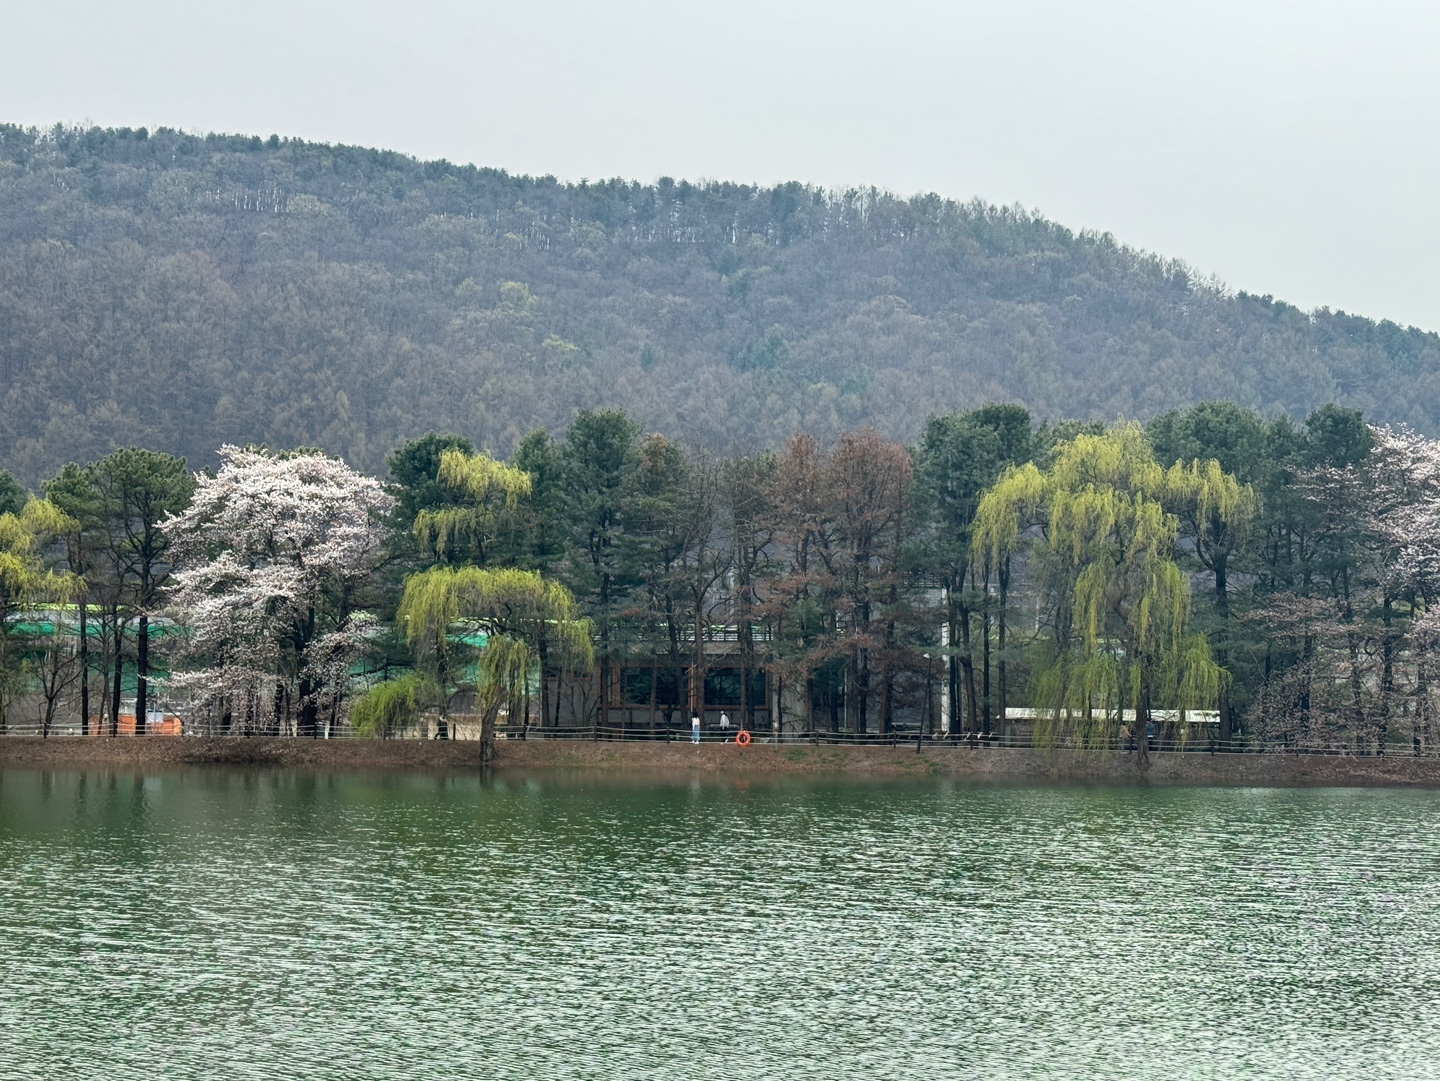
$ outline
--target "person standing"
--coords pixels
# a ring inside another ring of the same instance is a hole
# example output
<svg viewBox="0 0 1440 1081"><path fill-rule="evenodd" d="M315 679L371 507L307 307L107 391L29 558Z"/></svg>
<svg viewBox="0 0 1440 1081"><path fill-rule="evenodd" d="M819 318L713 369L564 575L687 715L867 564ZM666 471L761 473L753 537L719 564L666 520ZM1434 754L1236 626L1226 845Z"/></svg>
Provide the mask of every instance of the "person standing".
<svg viewBox="0 0 1440 1081"><path fill-rule="evenodd" d="M722 731L722 740L727 741L729 737L730 721L726 712L722 711L720 718L720 727Z"/></svg>
<svg viewBox="0 0 1440 1081"><path fill-rule="evenodd" d="M700 736L701 728L701 722L698 714L694 714L691 721L692 739L692 743L699 744L701 740Z"/></svg>

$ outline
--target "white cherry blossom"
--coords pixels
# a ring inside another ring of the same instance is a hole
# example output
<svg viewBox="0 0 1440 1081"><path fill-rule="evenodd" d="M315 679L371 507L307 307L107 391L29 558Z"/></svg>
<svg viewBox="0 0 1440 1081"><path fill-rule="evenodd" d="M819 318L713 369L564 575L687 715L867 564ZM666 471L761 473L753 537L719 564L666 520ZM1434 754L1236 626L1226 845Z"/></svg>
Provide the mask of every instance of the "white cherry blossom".
<svg viewBox="0 0 1440 1081"><path fill-rule="evenodd" d="M347 592L373 570L385 535L380 521L394 504L379 482L319 453L272 454L267 451L224 446L216 475L201 474L190 508L165 523L176 563L170 607L187 632L186 655L201 666L171 681L213 716L228 716L231 726L274 730L278 696L289 696L302 734L313 734L323 711L343 697L349 664L363 640L364 631L345 615Z"/></svg>

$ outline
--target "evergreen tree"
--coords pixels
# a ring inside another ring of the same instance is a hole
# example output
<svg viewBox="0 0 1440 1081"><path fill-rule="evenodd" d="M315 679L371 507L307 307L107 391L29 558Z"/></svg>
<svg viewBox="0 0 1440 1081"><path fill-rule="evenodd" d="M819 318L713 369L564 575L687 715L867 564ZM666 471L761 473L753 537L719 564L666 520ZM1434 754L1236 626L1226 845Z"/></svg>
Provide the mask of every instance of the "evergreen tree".
<svg viewBox="0 0 1440 1081"><path fill-rule="evenodd" d="M982 552L978 567L972 559L972 524L983 492L998 479L1004 467L1026 463L1036 450L1030 413L1020 406L996 405L964 413L930 416L916 453L916 498L920 524L913 560L919 569L938 583L944 592L944 619L949 699L954 711L962 701L970 730L989 733L992 715L1003 721L1008 700L1008 605L1012 554L1000 552L993 567ZM992 708L990 699L989 646L992 611L997 641L998 701ZM981 618L982 688L976 688L976 616ZM993 573L999 595L992 606L989 587ZM963 725L952 722L951 733L958 735Z"/></svg>
<svg viewBox="0 0 1440 1081"><path fill-rule="evenodd" d="M565 522L570 540L560 574L596 627L597 691L600 723L608 728L612 666L625 655L626 642L621 615L632 606L632 593L638 583L633 534L627 535L627 515L638 463L636 447L640 427L619 411L581 411L569 428L561 451Z"/></svg>
<svg viewBox="0 0 1440 1081"><path fill-rule="evenodd" d="M171 540L161 523L185 510L196 486L184 460L172 455L133 447L118 450L93 465L92 481L105 522L113 576L126 595L128 612L137 620L136 655L137 680L135 734L145 734L148 705L151 621L170 576L169 551ZM119 663L117 651L116 684L111 709L119 713ZM118 624L116 646L123 640L123 624Z"/></svg>

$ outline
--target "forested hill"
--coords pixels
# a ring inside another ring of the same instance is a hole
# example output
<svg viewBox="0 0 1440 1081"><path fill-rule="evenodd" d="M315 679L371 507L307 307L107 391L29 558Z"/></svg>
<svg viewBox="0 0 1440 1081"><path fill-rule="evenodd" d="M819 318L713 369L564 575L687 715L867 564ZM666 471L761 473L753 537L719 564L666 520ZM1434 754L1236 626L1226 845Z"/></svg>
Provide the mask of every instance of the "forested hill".
<svg viewBox="0 0 1440 1081"><path fill-rule="evenodd" d="M579 407L622 406L646 427L724 447L778 442L802 426L823 435L867 421L894 438L914 437L927 413L997 400L1020 401L1041 416L1134 417L1217 396L1299 415L1331 399L1362 407L1371 418L1440 431L1440 336L1334 312L1307 313L1267 297L1233 296L1169 262L1017 210L864 191L836 195L796 184L767 189L724 183L562 183L366 149L158 130L34 129L0 126L0 462L31 483L66 461L96 459L114 446L135 443L208 463L220 442L318 445L374 472L398 441L430 429L458 431L503 454L530 428L564 426Z"/></svg>

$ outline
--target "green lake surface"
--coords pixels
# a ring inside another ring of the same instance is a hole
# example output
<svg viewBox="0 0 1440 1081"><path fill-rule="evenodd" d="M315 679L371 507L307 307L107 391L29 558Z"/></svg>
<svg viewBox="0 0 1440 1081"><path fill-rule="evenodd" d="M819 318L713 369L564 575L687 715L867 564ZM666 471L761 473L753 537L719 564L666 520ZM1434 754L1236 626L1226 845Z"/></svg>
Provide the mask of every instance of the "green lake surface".
<svg viewBox="0 0 1440 1081"><path fill-rule="evenodd" d="M0 772L0 1078L600 1079L1231 1078L1403 1079L1440 1077L1440 792L1405 790L988 786L940 782L650 780L553 776L481 778L218 769L151 773Z"/></svg>

